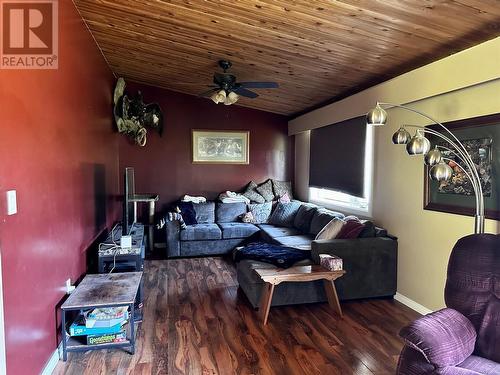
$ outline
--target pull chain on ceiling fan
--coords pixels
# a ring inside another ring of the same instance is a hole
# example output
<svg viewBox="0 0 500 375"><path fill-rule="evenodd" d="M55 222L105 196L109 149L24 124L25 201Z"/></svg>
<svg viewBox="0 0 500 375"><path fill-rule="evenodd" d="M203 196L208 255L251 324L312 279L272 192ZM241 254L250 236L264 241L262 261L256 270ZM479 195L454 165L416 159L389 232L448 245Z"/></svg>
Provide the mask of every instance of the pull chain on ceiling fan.
<svg viewBox="0 0 500 375"><path fill-rule="evenodd" d="M235 76L226 72L233 64L227 60L221 60L217 63L223 69L223 73L214 72L213 81L214 84L211 89L198 95L200 96L207 97L209 96L216 104L223 103L226 105L230 105L236 103L241 96L253 99L258 97L258 94L248 89L250 88L255 89L262 89L277 88L280 86L275 82L237 82Z"/></svg>

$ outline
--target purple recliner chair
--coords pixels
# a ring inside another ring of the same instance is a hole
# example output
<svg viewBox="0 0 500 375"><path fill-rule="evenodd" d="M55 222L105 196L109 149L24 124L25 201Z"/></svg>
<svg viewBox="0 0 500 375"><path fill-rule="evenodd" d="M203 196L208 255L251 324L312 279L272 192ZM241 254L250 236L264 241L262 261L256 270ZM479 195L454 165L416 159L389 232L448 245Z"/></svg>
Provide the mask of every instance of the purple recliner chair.
<svg viewBox="0 0 500 375"><path fill-rule="evenodd" d="M457 242L450 257L445 292L445 300L448 307L422 317L401 330L400 335L405 341L405 345L400 356L397 373L403 375L437 374L442 375L474 375L483 374L487 375L500 374L500 236L491 234L478 234L465 237Z"/></svg>

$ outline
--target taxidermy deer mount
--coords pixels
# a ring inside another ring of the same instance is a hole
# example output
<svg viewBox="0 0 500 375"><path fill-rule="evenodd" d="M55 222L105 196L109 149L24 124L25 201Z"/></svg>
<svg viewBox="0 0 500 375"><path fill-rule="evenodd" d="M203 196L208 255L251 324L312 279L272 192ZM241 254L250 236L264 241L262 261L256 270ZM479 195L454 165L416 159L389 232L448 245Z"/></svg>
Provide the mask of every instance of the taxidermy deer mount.
<svg viewBox="0 0 500 375"><path fill-rule="evenodd" d="M163 130L163 115L160 106L156 103L144 104L142 94L139 90L136 96L132 98L124 93L126 85L124 78L119 78L114 91L114 117L119 133L124 134L133 139L136 144L142 147L146 145L147 137L147 127L157 130L161 137Z"/></svg>

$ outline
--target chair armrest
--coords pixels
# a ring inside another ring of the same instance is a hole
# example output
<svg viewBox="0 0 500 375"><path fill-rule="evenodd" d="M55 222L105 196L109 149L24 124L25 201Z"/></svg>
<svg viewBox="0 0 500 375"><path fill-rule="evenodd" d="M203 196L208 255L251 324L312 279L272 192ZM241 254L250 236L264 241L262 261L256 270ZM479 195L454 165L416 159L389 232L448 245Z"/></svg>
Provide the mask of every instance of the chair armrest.
<svg viewBox="0 0 500 375"><path fill-rule="evenodd" d="M167 257L173 257L180 256L180 224L178 220L171 221L167 220L165 227L166 237L166 241Z"/></svg>
<svg viewBox="0 0 500 375"><path fill-rule="evenodd" d="M422 317L402 329L399 334L405 341L407 345L422 353L426 360L437 368L441 368L449 366L455 366L461 363L473 353L476 340L476 332L474 327L470 321L458 311L450 308L445 308Z"/></svg>

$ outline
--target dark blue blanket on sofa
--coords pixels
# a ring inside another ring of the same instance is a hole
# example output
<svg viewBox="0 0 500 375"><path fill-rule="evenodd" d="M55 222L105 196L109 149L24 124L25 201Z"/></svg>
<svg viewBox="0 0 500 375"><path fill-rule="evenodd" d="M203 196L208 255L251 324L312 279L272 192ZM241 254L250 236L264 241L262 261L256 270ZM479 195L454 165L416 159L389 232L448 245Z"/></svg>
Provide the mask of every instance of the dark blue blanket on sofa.
<svg viewBox="0 0 500 375"><path fill-rule="evenodd" d="M282 268L289 268L295 263L299 261L311 258L310 251L300 250L295 248L271 244L262 242L251 243L235 252L235 261L239 261L245 259L250 259L270 263Z"/></svg>

